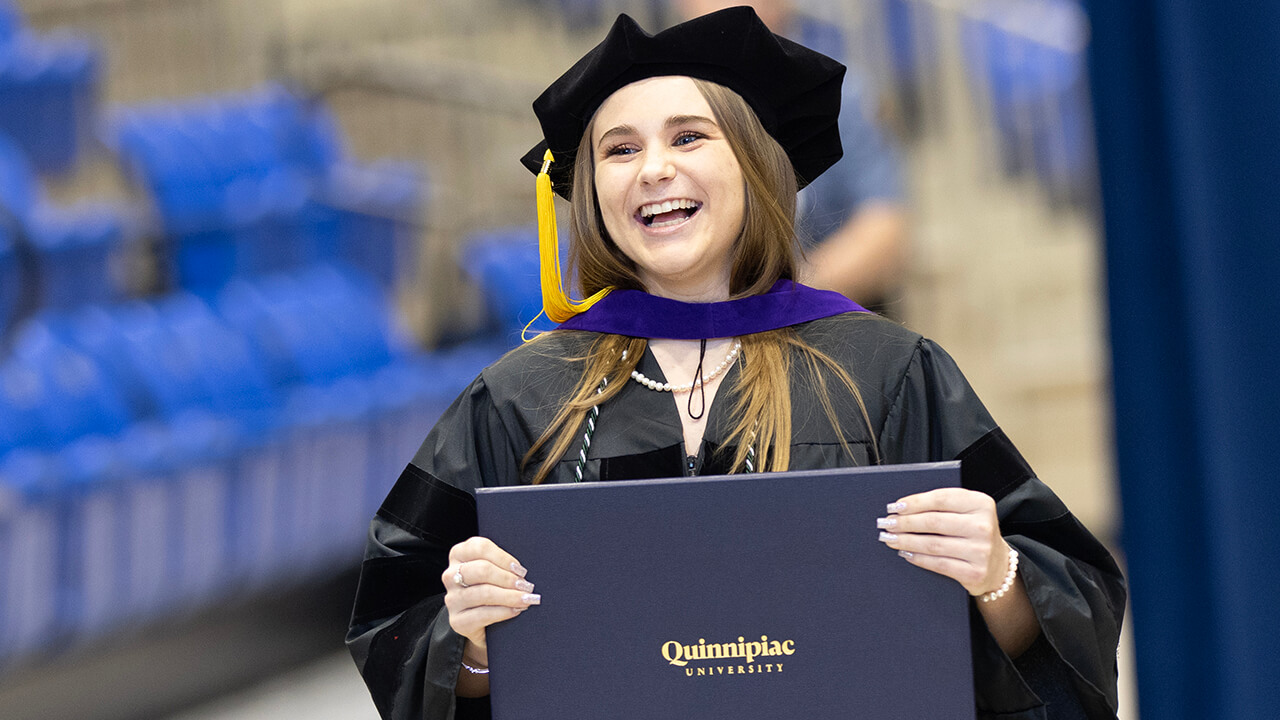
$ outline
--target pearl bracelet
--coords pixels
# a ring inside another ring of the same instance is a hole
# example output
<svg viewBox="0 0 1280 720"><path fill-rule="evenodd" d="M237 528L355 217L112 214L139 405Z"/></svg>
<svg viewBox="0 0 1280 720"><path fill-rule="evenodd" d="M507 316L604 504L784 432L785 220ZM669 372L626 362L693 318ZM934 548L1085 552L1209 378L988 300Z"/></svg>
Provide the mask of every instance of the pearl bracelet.
<svg viewBox="0 0 1280 720"><path fill-rule="evenodd" d="M1004 596L1011 588L1015 580L1017 572L1019 559L1019 555L1017 551L1011 547L1009 551L1008 562L1008 569L1002 585L995 591L989 592L980 596L981 601L985 603L997 600Z"/></svg>

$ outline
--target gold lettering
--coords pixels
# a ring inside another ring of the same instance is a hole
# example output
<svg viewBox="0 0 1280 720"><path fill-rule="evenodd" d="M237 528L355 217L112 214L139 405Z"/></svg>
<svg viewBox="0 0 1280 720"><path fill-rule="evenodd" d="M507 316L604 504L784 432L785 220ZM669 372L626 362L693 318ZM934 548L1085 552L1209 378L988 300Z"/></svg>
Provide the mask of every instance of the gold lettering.
<svg viewBox="0 0 1280 720"><path fill-rule="evenodd" d="M680 666L684 666L688 663L681 659L684 647L675 641L669 641L662 646L662 652L663 656L671 665Z"/></svg>
<svg viewBox="0 0 1280 720"><path fill-rule="evenodd" d="M683 645L674 639L661 644L662 657L671 665L684 668L692 661L714 660L740 658L745 660L745 665L723 666L697 670L697 675L725 674L727 666L729 674L775 672L774 663L755 665L756 659L760 658L795 655L795 640L770 640L767 635L760 635L760 641L745 641L745 636L738 636L737 642L719 643L707 643L706 638L699 638L697 645ZM689 669L685 675L694 677L693 669ZM777 672L781 672L781 663L777 663Z"/></svg>
<svg viewBox="0 0 1280 720"><path fill-rule="evenodd" d="M694 673L694 668L686 668L686 675L690 677L692 677Z"/></svg>

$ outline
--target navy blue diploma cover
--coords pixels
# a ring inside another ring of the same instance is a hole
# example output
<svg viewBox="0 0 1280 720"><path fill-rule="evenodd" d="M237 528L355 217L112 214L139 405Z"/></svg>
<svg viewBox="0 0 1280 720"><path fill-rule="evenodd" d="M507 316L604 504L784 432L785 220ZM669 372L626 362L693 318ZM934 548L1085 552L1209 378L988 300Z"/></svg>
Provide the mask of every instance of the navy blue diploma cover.
<svg viewBox="0 0 1280 720"><path fill-rule="evenodd" d="M524 563L543 603L488 629L491 699L495 720L680 718L752 720L895 717L916 720L974 720L967 592L955 581L911 565L879 541L875 520L899 497L940 487L959 486L959 462L746 475L478 489L479 530Z"/></svg>

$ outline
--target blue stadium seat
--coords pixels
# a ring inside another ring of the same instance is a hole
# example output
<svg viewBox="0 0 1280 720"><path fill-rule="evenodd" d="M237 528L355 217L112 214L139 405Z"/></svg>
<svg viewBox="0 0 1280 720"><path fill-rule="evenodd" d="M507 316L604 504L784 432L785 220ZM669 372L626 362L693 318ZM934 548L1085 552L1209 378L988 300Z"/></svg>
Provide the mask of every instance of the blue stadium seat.
<svg viewBox="0 0 1280 720"><path fill-rule="evenodd" d="M12 136L35 166L43 171L64 172L74 167L91 133L96 111L101 58L98 48L85 38L62 34L39 36L26 32L11 34L8 42L0 43L0 130Z"/></svg>
<svg viewBox="0 0 1280 720"><path fill-rule="evenodd" d="M23 218L39 200L39 189L34 177L34 173L29 161L22 149L11 137L0 130L0 202L12 213Z"/></svg>
<svg viewBox="0 0 1280 720"><path fill-rule="evenodd" d="M165 329L172 347L183 352L190 360L208 394L202 405L220 414L234 418L256 418L277 405L278 401L260 356L254 353L252 346L244 336L234 330L203 301L192 294L181 293L166 298L157 303L158 317Z"/></svg>
<svg viewBox="0 0 1280 720"><path fill-rule="evenodd" d="M24 386L32 395L34 425L43 430L39 439L28 437L29 444L51 448L60 447L84 435L119 433L133 419L126 400L95 359L62 339L54 324L57 320L41 318L28 322L20 329L12 350L11 381L17 386Z"/></svg>
<svg viewBox="0 0 1280 720"><path fill-rule="evenodd" d="M234 569L228 532L233 511L231 478L236 450L236 433L234 423L203 410L193 409L180 414L170 420L174 472L173 479L176 504L175 548L170 567L179 603L198 607L213 601L233 589Z"/></svg>
<svg viewBox="0 0 1280 720"><path fill-rule="evenodd" d="M13 449L25 447L47 447L51 444L41 408L47 401L47 381L36 366L12 358L0 361L0 454Z"/></svg>
<svg viewBox="0 0 1280 720"><path fill-rule="evenodd" d="M346 163L334 166L326 176L323 208L330 210L336 223L331 235L320 234L319 242L330 239L332 246L318 248L318 256L347 264L374 277L385 287L395 287L404 269L412 267L425 182L416 166L406 163L389 161L363 166Z"/></svg>
<svg viewBox="0 0 1280 720"><path fill-rule="evenodd" d="M319 267L304 273L272 276L253 281L241 280L230 285L219 295L218 308L231 326L249 338L263 358L274 385L281 386L303 382L322 383L355 373L370 372L409 350L409 342L391 323L392 310L377 285L359 280L360 275L331 268Z"/></svg>
<svg viewBox="0 0 1280 720"><path fill-rule="evenodd" d="M174 480L179 459L174 449L173 430L168 424L155 421L142 421L131 426L120 436L118 449L121 465L121 503L128 520L122 555L124 559L122 615L135 624L162 616L174 607L178 598L178 567L180 563L179 547L182 539L179 495Z"/></svg>
<svg viewBox="0 0 1280 720"><path fill-rule="evenodd" d="M0 308L12 311L21 283L17 262L15 233L22 232L31 244L37 273L35 281L39 305L46 308L68 308L89 303L115 301L122 295L120 284L112 274L113 264L124 247L126 211L120 206L106 203L85 203L68 208L51 205L44 197L33 167L20 147L0 134L0 218L6 222L0 222L0 276L12 281L0 293Z"/></svg>
<svg viewBox="0 0 1280 720"><path fill-rule="evenodd" d="M102 633L120 620L126 607L125 598L127 570L125 544L128 517L121 502L123 489L118 444L102 435L89 435L72 442L57 452L56 463L61 482L59 490L63 532L60 564L59 622L59 634L70 638Z"/></svg>
<svg viewBox="0 0 1280 720"><path fill-rule="evenodd" d="M61 530L53 464L48 454L30 450L19 450L0 455L0 579L5 591L0 593L0 664L46 645L54 638L58 622L58 608L52 600L58 596L59 579L58 564Z"/></svg>
<svg viewBox="0 0 1280 720"><path fill-rule="evenodd" d="M124 228L120 209L112 205L79 205L72 209L52 208L46 205L38 208L31 214L28 229L36 253L41 304L43 309L68 309L87 304L115 302L124 295L111 271L124 246Z"/></svg>
<svg viewBox="0 0 1280 720"><path fill-rule="evenodd" d="M231 505L233 512L228 532L230 562L235 569L237 586L252 589L278 582L280 568L291 563L281 539L290 532L279 524L282 510L291 499L289 492L291 485L286 477L295 465L286 436L285 418L282 412L275 412L271 425L250 425L242 423L232 470Z"/></svg>

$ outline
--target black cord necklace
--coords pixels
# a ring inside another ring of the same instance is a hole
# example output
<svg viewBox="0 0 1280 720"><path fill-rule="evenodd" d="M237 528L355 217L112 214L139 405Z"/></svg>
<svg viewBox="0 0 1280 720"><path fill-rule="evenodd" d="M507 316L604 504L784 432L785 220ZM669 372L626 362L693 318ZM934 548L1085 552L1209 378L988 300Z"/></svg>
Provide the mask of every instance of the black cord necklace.
<svg viewBox="0 0 1280 720"><path fill-rule="evenodd" d="M694 378L692 382L693 386L690 393L687 405L687 411L691 419L696 420L701 419L705 412L706 406L705 389L702 377L703 366L705 357L707 340L704 337L700 342L700 351L698 364L694 374ZM695 415L693 409L693 403L694 391L697 392L700 398L700 406L697 414Z"/></svg>

